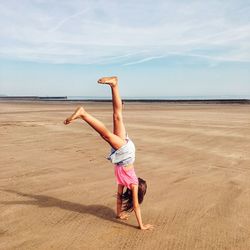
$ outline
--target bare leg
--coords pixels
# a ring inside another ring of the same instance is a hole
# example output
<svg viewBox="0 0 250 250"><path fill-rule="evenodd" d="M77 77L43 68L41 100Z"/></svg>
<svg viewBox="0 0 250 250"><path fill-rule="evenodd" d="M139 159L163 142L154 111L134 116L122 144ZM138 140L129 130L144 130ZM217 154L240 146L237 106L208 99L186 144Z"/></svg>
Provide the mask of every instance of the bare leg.
<svg viewBox="0 0 250 250"><path fill-rule="evenodd" d="M125 140L126 136L126 132L125 127L123 122L122 111L122 103L119 92L118 83L118 78L114 76L115 77L104 77L98 80L98 83L102 84L106 84L110 85L112 93L113 113L113 133L118 136L122 139Z"/></svg>
<svg viewBox="0 0 250 250"><path fill-rule="evenodd" d="M64 121L65 126L66 125L79 118L85 121L94 129L99 133L102 138L106 141L116 150L125 144L124 140L123 140L118 136L110 132L101 121L100 121L85 111L83 107L78 107L74 113L68 118Z"/></svg>

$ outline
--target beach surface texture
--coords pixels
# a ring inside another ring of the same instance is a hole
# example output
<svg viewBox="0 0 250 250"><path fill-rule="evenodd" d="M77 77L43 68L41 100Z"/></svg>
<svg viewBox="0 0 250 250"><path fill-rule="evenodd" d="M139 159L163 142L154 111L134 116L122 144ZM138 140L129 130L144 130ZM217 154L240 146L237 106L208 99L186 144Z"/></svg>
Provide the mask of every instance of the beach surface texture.
<svg viewBox="0 0 250 250"><path fill-rule="evenodd" d="M4 102L0 104L0 249L169 249L173 250L188 249L250 249L250 105L232 104L203 104L125 103L124 120L129 137L135 142L137 152L135 166L137 175L147 181L148 190L141 208L143 222L155 225L154 231L140 231L133 213L126 222L115 219L116 197L117 186L115 182L113 165L105 158L110 151L109 145L101 139L99 135L80 119L66 126L62 122L79 105L84 105L87 111L105 123L112 130L112 103L101 103L37 102Z"/></svg>

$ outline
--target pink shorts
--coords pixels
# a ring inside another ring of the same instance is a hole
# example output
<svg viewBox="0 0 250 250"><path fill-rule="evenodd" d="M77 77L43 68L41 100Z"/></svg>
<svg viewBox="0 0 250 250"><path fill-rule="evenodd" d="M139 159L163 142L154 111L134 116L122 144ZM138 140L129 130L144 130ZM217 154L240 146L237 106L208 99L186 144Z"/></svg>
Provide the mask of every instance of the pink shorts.
<svg viewBox="0 0 250 250"><path fill-rule="evenodd" d="M118 166L114 165L114 168L116 179L117 184L120 184L127 187L127 188L131 189L131 184L135 184L138 185L138 179L135 173L135 172L134 168L127 170L126 171L126 167L120 166Z"/></svg>

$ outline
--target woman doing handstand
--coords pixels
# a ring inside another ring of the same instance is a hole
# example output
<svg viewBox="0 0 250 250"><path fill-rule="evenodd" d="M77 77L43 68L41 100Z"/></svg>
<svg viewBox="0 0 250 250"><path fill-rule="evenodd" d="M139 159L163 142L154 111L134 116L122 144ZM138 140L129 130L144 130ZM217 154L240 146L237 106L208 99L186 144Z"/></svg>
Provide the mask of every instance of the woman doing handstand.
<svg viewBox="0 0 250 250"><path fill-rule="evenodd" d="M114 165L114 169L117 183L118 184L117 201L117 218L124 220L128 219L128 215L127 212L135 211L136 218L140 229L145 230L154 228L149 224L144 225L142 222L141 213L139 204L141 204L146 193L147 186L144 180L136 176L133 164L135 160L135 147L132 141L128 138L123 121L122 112L122 103L119 92L117 77L104 77L98 80L98 84L106 84L111 87L113 108L113 133L108 130L103 123L88 113L86 111L83 107L78 107L74 113L68 118L64 122L66 125L79 118L86 122L95 130L99 133L102 138L110 144L111 148L111 153L108 158ZM123 192L123 191L125 186L127 191Z"/></svg>

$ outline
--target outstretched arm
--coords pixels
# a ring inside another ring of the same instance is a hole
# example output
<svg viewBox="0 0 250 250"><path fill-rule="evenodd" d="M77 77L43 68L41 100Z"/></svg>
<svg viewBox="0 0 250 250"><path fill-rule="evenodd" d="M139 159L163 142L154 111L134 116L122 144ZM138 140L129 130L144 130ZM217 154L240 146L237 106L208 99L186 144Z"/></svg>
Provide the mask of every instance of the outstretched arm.
<svg viewBox="0 0 250 250"><path fill-rule="evenodd" d="M121 218L122 198L123 190L124 186L120 184L118 184L117 200L117 218Z"/></svg>
<svg viewBox="0 0 250 250"><path fill-rule="evenodd" d="M132 185L131 190L132 188L133 200L133 206L135 213L138 224L140 229L145 230L149 229L153 229L153 226L149 224L143 225L142 221L141 214L140 206L138 200L138 185Z"/></svg>

